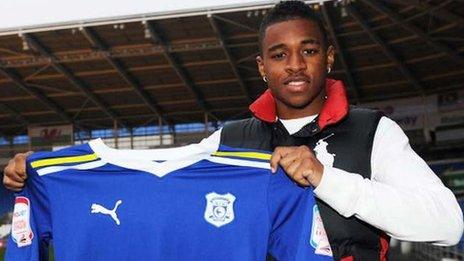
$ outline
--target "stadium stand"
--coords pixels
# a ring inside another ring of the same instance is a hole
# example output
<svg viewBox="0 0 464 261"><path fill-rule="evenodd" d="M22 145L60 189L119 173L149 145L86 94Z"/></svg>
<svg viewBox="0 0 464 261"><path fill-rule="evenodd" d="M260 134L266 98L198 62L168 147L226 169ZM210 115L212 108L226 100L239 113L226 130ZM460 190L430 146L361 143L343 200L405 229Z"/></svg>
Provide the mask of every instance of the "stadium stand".
<svg viewBox="0 0 464 261"><path fill-rule="evenodd" d="M116 148L144 149L182 145L198 141L220 127L226 122L250 116L246 106L265 90L255 64L255 57L259 53L257 27L273 1L263 1L231 6L106 18L94 20L0 29L0 170L15 153L31 150L50 150L62 146L82 143L94 138L103 138L107 144ZM446 185L451 187L464 206L464 68L463 45L464 3L460 1L424 1L337 0L333 1L309 1L325 22L330 41L337 49L335 66L331 73L332 78L343 80L347 85L351 103L380 109L398 122L406 131L415 150L428 161ZM455 247L445 248L423 243L412 245L407 260L464 260L464 241ZM0 187L0 217L11 208L11 194ZM63 138L66 127L71 126L71 135ZM395 260L400 260L400 255L395 255Z"/></svg>

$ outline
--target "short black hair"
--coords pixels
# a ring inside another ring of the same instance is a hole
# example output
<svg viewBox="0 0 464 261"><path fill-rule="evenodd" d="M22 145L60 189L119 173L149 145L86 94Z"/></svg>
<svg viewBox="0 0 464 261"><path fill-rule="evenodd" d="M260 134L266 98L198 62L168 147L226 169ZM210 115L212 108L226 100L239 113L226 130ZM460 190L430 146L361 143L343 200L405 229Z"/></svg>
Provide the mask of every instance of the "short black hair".
<svg viewBox="0 0 464 261"><path fill-rule="evenodd" d="M327 38L326 31L321 20L318 15L314 12L310 6L301 1L291 0L293 1L281 1L272 8L266 15L263 19L260 25L259 32L259 43L260 53L262 53L262 45L265 34L266 29L270 26L276 23L288 21L296 19L305 19L316 23L322 35L324 48L328 48L328 42Z"/></svg>

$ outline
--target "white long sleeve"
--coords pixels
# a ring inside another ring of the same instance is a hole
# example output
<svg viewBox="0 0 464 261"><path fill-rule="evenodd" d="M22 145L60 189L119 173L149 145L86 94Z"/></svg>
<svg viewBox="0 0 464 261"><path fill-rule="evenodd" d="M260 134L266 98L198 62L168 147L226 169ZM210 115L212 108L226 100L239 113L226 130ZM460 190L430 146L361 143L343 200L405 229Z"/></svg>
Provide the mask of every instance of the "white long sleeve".
<svg viewBox="0 0 464 261"><path fill-rule="evenodd" d="M344 171L333 167L325 166L322 180L315 190L316 196L328 204L343 216L348 217L354 215L358 218L384 231L389 235L400 240L432 242L439 245L453 245L458 243L463 231L463 217L462 212L453 193L443 185L440 180L427 165L412 149L409 144L408 139L400 127L390 119L382 117L375 133L371 158L371 179L364 179L361 175Z"/></svg>

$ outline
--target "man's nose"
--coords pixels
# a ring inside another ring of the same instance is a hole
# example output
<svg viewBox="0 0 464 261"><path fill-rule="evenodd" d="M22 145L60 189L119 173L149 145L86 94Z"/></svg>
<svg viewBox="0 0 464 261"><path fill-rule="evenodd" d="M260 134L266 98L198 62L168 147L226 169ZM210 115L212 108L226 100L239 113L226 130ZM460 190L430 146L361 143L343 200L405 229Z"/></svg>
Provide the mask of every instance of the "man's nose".
<svg viewBox="0 0 464 261"><path fill-rule="evenodd" d="M302 55L298 53L295 53L290 56L286 65L286 70L289 72L293 73L301 71L304 71L307 67L306 61Z"/></svg>

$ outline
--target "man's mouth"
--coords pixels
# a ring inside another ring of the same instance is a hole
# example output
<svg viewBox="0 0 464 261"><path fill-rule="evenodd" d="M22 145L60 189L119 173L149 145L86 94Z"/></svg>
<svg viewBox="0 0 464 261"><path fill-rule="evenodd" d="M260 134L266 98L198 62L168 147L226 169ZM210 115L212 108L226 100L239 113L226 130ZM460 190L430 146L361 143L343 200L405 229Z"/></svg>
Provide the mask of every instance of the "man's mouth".
<svg viewBox="0 0 464 261"><path fill-rule="evenodd" d="M310 82L310 78L306 76L301 75L299 76L290 76L285 79L284 79L283 83L286 85L299 85L303 84L308 83Z"/></svg>
<svg viewBox="0 0 464 261"><path fill-rule="evenodd" d="M304 77L294 77L293 79L291 78L284 81L284 85L286 85L289 90L295 92L299 92L307 90L309 86L310 82L310 81L308 78Z"/></svg>
<svg viewBox="0 0 464 261"><path fill-rule="evenodd" d="M308 83L305 81L289 81L291 82L287 83L287 85L292 86L298 86Z"/></svg>

